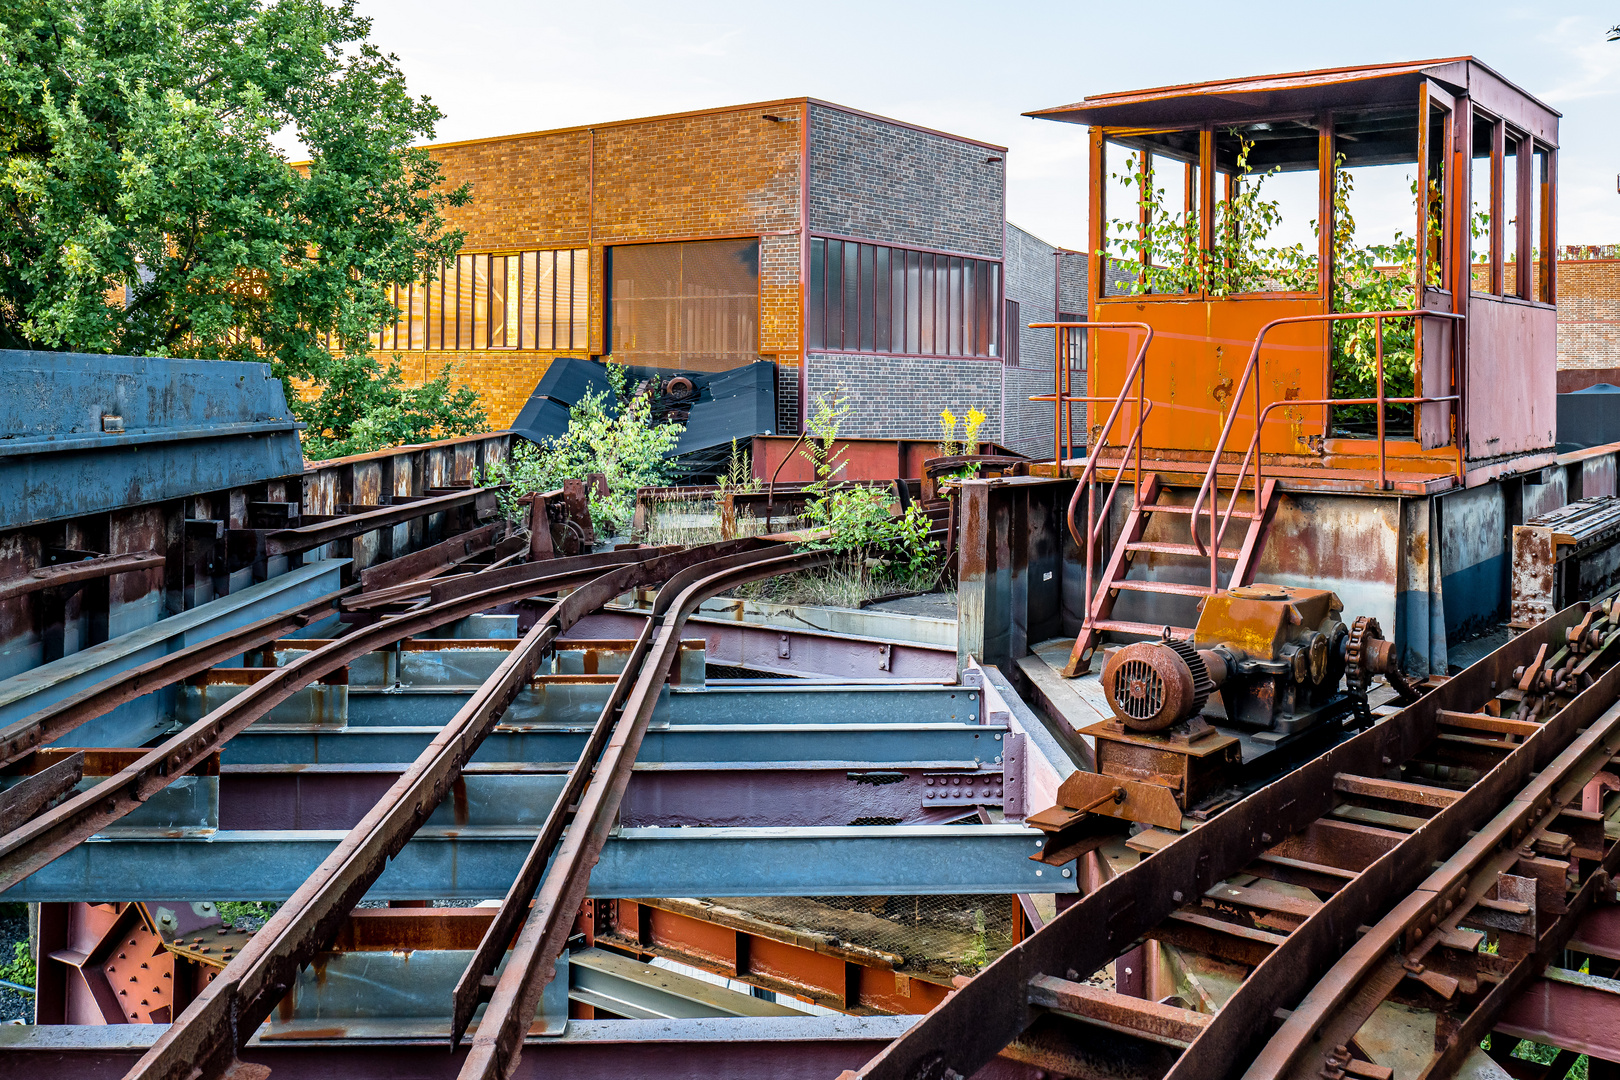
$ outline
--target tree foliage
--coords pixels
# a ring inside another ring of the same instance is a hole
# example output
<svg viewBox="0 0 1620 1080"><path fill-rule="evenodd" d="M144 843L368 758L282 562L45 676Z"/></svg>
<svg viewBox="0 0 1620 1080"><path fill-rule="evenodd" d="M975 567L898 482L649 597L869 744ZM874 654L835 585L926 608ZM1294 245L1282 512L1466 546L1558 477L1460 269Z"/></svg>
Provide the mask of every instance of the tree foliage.
<svg viewBox="0 0 1620 1080"><path fill-rule="evenodd" d="M0 347L268 361L277 376L352 383L368 370L368 335L396 314L385 287L418 279L459 248L461 234L445 230L441 209L466 202L469 189L441 190L438 165L413 144L429 139L441 114L426 98L411 98L396 60L368 41L370 25L349 0L11 0L0 8L0 149ZM309 152L308 168L292 168L274 140L292 133ZM329 401L316 412L331 416L342 405Z"/></svg>
<svg viewBox="0 0 1620 1080"><path fill-rule="evenodd" d="M301 442L306 459L321 460L487 430L487 415L474 391L466 387L451 388L449 364L419 388L404 387L397 355L385 370L373 357L363 355L332 371L318 398L301 402L296 410L307 425Z"/></svg>

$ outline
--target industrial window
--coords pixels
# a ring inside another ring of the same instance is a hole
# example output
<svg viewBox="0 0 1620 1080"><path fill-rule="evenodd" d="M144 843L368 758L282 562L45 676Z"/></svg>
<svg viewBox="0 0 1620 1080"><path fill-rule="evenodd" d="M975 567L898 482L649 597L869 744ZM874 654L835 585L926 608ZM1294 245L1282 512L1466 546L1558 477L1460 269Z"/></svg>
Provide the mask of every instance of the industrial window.
<svg viewBox="0 0 1620 1080"><path fill-rule="evenodd" d="M373 348L384 350L526 349L554 351L582 351L587 348L588 252L585 248L499 254L464 254L442 263L433 281L394 287L394 300L400 311L399 320L372 337Z"/></svg>
<svg viewBox="0 0 1620 1080"><path fill-rule="evenodd" d="M1010 299L1005 301L1005 324L1007 328L1007 339L1004 354L1004 363L1008 366L1019 366L1019 347L1022 325L1019 302Z"/></svg>
<svg viewBox="0 0 1620 1080"><path fill-rule="evenodd" d="M609 350L617 362L656 367L717 371L741 366L758 360L759 322L759 243L754 239L662 243L616 246L609 253L611 331Z"/></svg>
<svg viewBox="0 0 1620 1080"><path fill-rule="evenodd" d="M987 260L834 239L812 238L806 338L810 349L852 352L994 357L1001 351L1001 264Z"/></svg>

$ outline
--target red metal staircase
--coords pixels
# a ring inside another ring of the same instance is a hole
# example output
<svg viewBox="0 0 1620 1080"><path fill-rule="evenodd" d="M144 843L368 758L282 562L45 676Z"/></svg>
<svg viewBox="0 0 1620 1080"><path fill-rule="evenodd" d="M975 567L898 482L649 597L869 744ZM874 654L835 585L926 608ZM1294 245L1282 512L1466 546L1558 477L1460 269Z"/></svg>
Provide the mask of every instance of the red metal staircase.
<svg viewBox="0 0 1620 1080"><path fill-rule="evenodd" d="M1196 530L1195 506L1159 502L1165 491L1157 472L1144 475L1109 560L1093 587L1089 555L1095 548L1101 524L1092 499L1088 504L1086 536L1092 538L1088 549L1087 610L1064 674L1071 678L1086 671L1103 632L1158 636L1164 625L1115 619L1111 615L1119 594L1126 591L1203 598L1224 588L1250 583L1263 534L1277 505L1277 480L1265 480L1258 501L1247 513L1237 512L1232 516L1248 522L1240 546L1231 549L1213 543L1201 551L1199 544L1144 540L1152 514L1180 515L1189 518L1189 530ZM1137 553L1210 561L1210 581L1196 584L1125 577ZM1070 527L1078 543L1087 544L1076 527L1076 507L1071 503ZM1170 626L1173 637L1190 638L1192 628ZM1220 563L1230 564L1223 584Z"/></svg>

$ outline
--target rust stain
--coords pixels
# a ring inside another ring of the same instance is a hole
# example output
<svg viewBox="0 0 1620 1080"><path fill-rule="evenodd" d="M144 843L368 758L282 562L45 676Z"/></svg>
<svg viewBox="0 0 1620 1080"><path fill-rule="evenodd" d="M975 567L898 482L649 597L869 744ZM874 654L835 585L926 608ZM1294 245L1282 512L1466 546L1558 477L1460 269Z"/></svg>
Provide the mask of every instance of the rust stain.
<svg viewBox="0 0 1620 1080"><path fill-rule="evenodd" d="M453 809L453 821L460 826L467 826L469 818L468 801L464 776L457 776L451 786Z"/></svg>

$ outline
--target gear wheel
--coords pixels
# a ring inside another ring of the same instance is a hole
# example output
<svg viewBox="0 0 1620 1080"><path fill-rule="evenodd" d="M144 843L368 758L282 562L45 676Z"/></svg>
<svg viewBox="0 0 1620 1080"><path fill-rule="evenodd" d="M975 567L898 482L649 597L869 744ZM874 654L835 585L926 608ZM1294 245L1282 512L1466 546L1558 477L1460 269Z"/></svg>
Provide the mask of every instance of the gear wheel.
<svg viewBox="0 0 1620 1080"><path fill-rule="evenodd" d="M1352 704L1356 719L1355 727L1359 729L1369 726L1373 721L1368 698L1372 674L1366 667L1367 645L1370 641L1384 639L1376 618L1361 615L1353 624L1345 650L1345 675L1346 685L1352 697Z"/></svg>
<svg viewBox="0 0 1620 1080"><path fill-rule="evenodd" d="M1192 675L1193 687L1193 699L1188 711L1188 717L1193 718L1200 715L1208 699L1216 688L1206 665L1191 642L1174 639L1168 632L1168 626L1162 642L1177 653L1187 665Z"/></svg>
<svg viewBox="0 0 1620 1080"><path fill-rule="evenodd" d="M1370 616L1361 616L1354 621L1345 650L1345 682L1351 694L1358 729L1371 725L1372 719L1368 696L1374 671L1369 666L1372 659L1372 642L1385 640L1377 620ZM1410 704L1422 696L1422 692L1413 681L1408 678L1391 659L1382 673L1402 704Z"/></svg>

